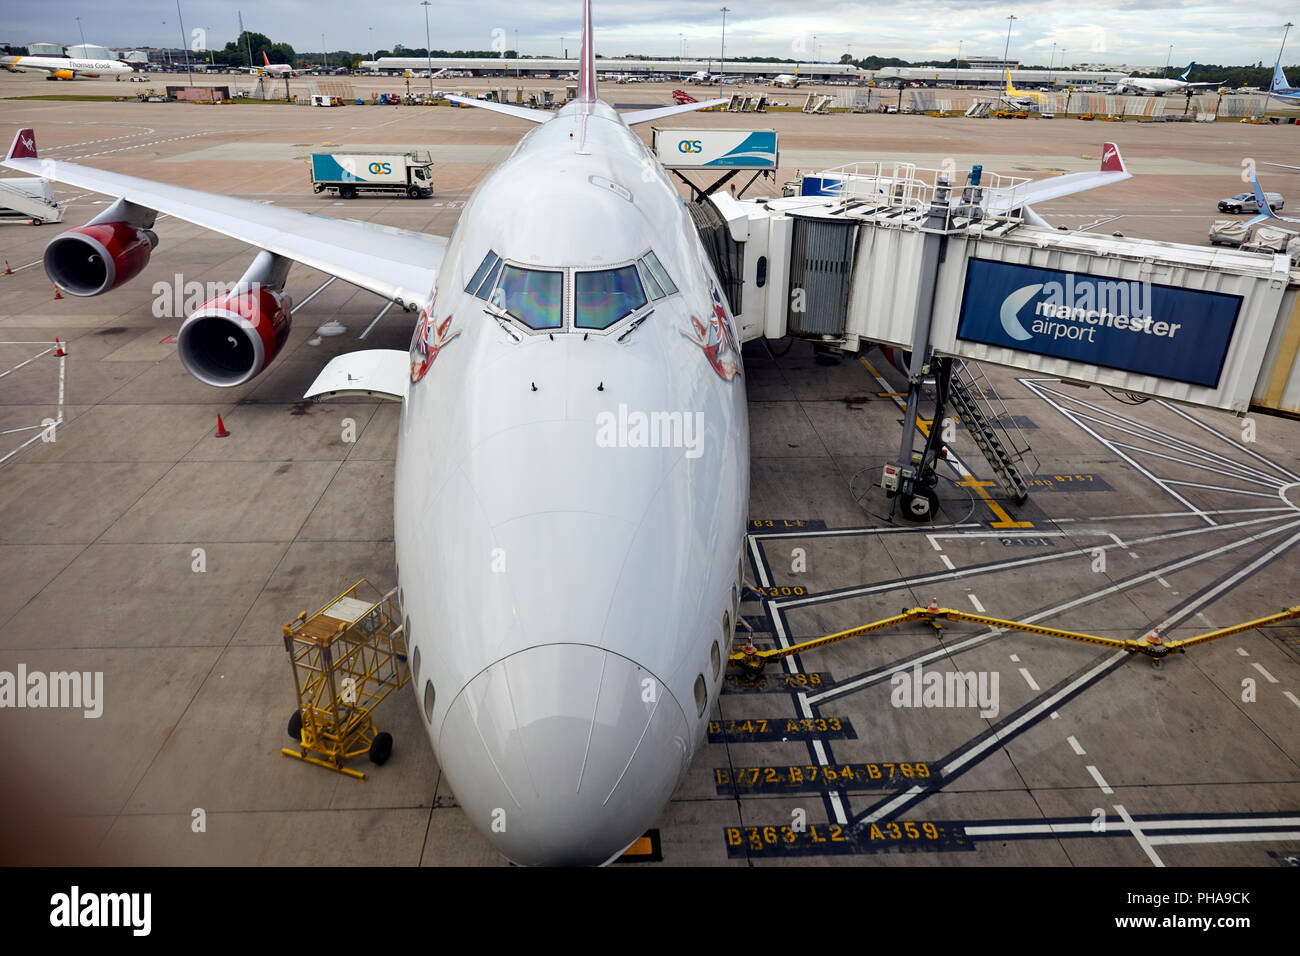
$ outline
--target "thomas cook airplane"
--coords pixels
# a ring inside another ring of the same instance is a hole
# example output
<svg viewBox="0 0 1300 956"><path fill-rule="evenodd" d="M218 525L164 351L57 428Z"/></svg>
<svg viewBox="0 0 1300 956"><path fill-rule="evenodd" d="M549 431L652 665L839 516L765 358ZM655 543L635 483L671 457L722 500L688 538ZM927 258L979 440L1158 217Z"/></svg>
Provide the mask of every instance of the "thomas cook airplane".
<svg viewBox="0 0 1300 956"><path fill-rule="evenodd" d="M22 72L28 70L46 71L48 80L87 78L98 78L104 76L111 76L118 78L131 75L134 71L131 66L120 61L61 57L7 56L0 58L0 66L11 72Z"/></svg>
<svg viewBox="0 0 1300 956"><path fill-rule="evenodd" d="M473 194L451 239L283 209L38 157L33 130L19 131L4 166L119 198L88 224L53 238L43 255L46 272L64 290L83 297L105 293L142 272L159 240L154 218L164 212L259 248L237 288L202 305L179 327L178 358L193 375L212 386L242 385L268 367L288 335L291 309L283 287L292 262L329 273L420 313L409 351L371 350L333 358L306 395L378 394L402 402L395 477L395 548L416 703L437 759L466 815L505 856L520 864L602 864L615 858L655 822L692 760L721 687L738 611L749 474L746 396L734 320L686 208L662 167L628 127L725 102L719 99L620 114L598 98L589 0L584 0L578 97L556 113L491 102L458 100L537 124Z"/></svg>

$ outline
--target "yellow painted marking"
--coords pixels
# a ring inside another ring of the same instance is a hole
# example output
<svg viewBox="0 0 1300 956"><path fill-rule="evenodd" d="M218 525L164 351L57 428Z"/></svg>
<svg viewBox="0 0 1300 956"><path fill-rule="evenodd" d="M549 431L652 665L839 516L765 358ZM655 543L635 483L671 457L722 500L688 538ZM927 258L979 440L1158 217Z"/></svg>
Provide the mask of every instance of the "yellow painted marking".
<svg viewBox="0 0 1300 956"><path fill-rule="evenodd" d="M998 519L990 524L991 529L1013 529L1034 528L1034 523L1027 521L1015 521L989 494L986 489L995 486L995 482L978 480L972 476L955 484L960 487L966 487L973 488Z"/></svg>
<svg viewBox="0 0 1300 956"><path fill-rule="evenodd" d="M649 836L643 836L633 843L623 855L624 858L643 856L648 856L652 854L653 850L652 842Z"/></svg>

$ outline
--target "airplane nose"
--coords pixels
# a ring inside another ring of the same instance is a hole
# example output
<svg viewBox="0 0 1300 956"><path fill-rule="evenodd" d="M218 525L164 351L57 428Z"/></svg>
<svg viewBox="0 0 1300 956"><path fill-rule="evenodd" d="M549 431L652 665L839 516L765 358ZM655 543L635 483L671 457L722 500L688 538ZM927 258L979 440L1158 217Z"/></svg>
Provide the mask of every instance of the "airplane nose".
<svg viewBox="0 0 1300 956"><path fill-rule="evenodd" d="M547 644L520 651L489 666L464 687L448 711L439 736L439 762L466 814L503 854L518 864L571 866L604 864L632 843L653 823L670 797L684 768L689 746L688 725L679 703L657 677L624 656L588 645Z"/></svg>

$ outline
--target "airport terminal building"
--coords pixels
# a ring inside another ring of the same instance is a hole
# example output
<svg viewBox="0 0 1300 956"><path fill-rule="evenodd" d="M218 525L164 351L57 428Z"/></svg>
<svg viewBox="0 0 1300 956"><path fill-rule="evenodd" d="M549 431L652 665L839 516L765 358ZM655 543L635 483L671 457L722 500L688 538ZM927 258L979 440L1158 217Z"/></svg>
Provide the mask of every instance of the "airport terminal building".
<svg viewBox="0 0 1300 956"><path fill-rule="evenodd" d="M656 74L677 78L706 70L715 75L738 75L748 79L767 81L781 74L797 75L810 81L867 82L873 74L852 65L820 63L729 61L691 59L597 59L597 71L602 74L625 74L654 79ZM446 70L467 72L477 76L531 76L540 73L550 73L554 78L577 72L580 63L574 58L533 58L511 59L484 57L383 57L376 60L363 60L360 65L361 70L400 75L407 71Z"/></svg>

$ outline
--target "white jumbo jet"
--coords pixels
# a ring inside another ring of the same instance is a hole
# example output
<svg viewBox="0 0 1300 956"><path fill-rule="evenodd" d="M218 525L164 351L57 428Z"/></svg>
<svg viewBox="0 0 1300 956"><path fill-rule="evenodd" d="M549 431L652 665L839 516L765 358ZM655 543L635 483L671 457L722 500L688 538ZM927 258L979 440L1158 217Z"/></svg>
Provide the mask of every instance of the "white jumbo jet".
<svg viewBox="0 0 1300 956"><path fill-rule="evenodd" d="M48 275L66 291L85 296L104 293L142 272L159 240L152 227L159 212L200 225L260 248L239 286L189 315L178 331L178 357L192 374L214 387L242 385L269 365L289 332L290 305L283 290L290 264L297 261L420 312L409 351L371 350L333 358L307 393L310 398L376 393L401 402L394 499L395 546L415 700L438 762L469 820L508 858L522 864L601 864L615 859L656 821L692 760L721 687L739 608L749 475L746 397L734 319L685 206L654 154L628 127L725 102L721 99L620 114L598 98L589 0L584 0L579 96L556 113L458 97L454 100L538 124L470 197L451 239L295 211L38 157L32 129L18 132L4 166L119 198L104 213L50 241L43 258Z"/></svg>
<svg viewBox="0 0 1300 956"><path fill-rule="evenodd" d="M132 67L122 61L58 57L14 56L0 57L0 66L11 72L23 72L27 70L43 71L47 73L46 80L69 80L81 78L95 78L110 76L117 78L130 75L134 72Z"/></svg>
<svg viewBox="0 0 1300 956"><path fill-rule="evenodd" d="M1128 76L1123 77L1115 84L1114 92L1118 94L1126 91L1157 96L1161 96L1169 92L1176 92L1201 87L1219 87L1222 81L1196 82L1189 82L1187 78L1194 66L1194 61L1175 79L1161 78L1139 78Z"/></svg>
<svg viewBox="0 0 1300 956"><path fill-rule="evenodd" d="M778 74L772 79L771 84L774 87L778 87L797 88L800 82L799 74Z"/></svg>

